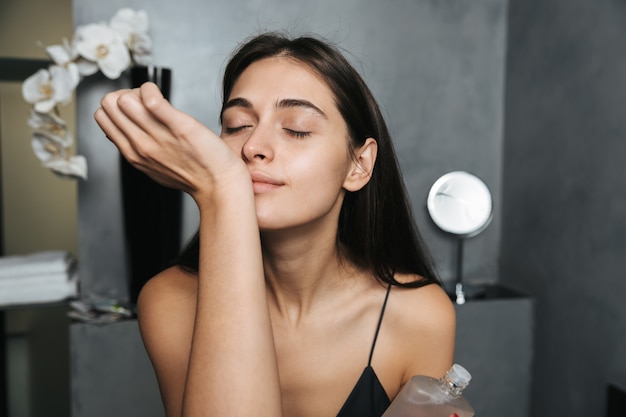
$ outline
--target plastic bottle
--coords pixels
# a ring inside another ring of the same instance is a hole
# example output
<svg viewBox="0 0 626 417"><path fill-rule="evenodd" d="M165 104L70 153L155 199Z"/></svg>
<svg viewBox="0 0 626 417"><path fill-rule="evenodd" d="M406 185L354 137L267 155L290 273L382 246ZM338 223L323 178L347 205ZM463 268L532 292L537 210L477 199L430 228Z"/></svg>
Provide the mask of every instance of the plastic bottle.
<svg viewBox="0 0 626 417"><path fill-rule="evenodd" d="M385 412L382 417L449 417L453 416L464 417L474 417L474 410L462 393L469 383L471 376L469 372L460 365L454 364L450 370L440 379L419 375L411 378L396 397Z"/></svg>

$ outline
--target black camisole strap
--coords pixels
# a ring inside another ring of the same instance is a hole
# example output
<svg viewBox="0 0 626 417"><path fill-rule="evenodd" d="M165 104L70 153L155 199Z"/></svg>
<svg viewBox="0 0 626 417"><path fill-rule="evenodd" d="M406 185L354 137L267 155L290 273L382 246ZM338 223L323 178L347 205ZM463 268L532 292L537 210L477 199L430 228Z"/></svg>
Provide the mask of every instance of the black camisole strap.
<svg viewBox="0 0 626 417"><path fill-rule="evenodd" d="M374 337L369 357L368 363L350 394L337 415L337 417L381 417L391 402L388 396L371 365L374 350L391 288L391 283L387 290Z"/></svg>
<svg viewBox="0 0 626 417"><path fill-rule="evenodd" d="M392 284L389 284L386 293L385 297L378 322L371 349L369 357L367 367L371 366L371 362L373 357L374 350L379 332L382 322L387 302L390 292Z"/></svg>

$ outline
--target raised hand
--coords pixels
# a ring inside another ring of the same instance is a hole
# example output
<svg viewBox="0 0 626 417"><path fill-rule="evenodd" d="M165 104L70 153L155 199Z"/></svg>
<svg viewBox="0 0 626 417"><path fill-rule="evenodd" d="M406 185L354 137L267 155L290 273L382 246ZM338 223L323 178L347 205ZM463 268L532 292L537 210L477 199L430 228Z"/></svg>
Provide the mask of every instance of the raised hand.
<svg viewBox="0 0 626 417"><path fill-rule="evenodd" d="M93 116L106 135L133 166L142 171L159 183L165 186L182 190L188 193L197 201L204 194L212 191L215 187L241 180L249 182L249 174L241 158L236 154L216 135L192 117L176 109L165 99L156 85L152 83L145 83L140 88L129 90L121 90L109 93L101 100L101 106Z"/></svg>

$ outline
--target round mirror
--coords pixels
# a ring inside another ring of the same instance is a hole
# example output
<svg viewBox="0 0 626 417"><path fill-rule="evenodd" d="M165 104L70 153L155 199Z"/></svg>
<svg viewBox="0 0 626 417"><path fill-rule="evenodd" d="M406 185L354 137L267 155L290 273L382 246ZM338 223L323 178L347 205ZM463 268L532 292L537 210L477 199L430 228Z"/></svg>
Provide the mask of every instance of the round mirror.
<svg viewBox="0 0 626 417"><path fill-rule="evenodd" d="M439 178L431 188L427 200L427 209L432 219L437 226L444 231L463 238L475 236L487 227L492 218L492 200L490 191L482 180L475 176L463 171L454 171L446 174Z"/></svg>

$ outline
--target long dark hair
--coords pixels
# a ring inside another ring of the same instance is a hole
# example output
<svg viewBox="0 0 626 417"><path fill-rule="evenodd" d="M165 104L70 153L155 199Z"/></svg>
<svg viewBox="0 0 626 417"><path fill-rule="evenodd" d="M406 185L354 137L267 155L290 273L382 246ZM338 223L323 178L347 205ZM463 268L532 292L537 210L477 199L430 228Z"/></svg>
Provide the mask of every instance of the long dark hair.
<svg viewBox="0 0 626 417"><path fill-rule="evenodd" d="M378 145L377 159L369 183L359 191L346 193L339 217L337 241L348 259L357 265L371 270L380 281L400 286L417 287L432 283L440 283L429 255L416 227L396 156L386 124L375 99L360 75L337 48L329 43L313 37L305 36L292 39L278 33L265 33L252 38L237 49L226 66L223 81L223 106L228 99L236 80L250 64L262 59L277 56L285 56L307 65L323 79L333 92L336 104L347 125L352 149L360 147L367 138L374 138ZM181 254L177 265L197 273L199 250L199 238L197 232ZM407 283L399 283L394 277L395 272L421 275L422 279Z"/></svg>

